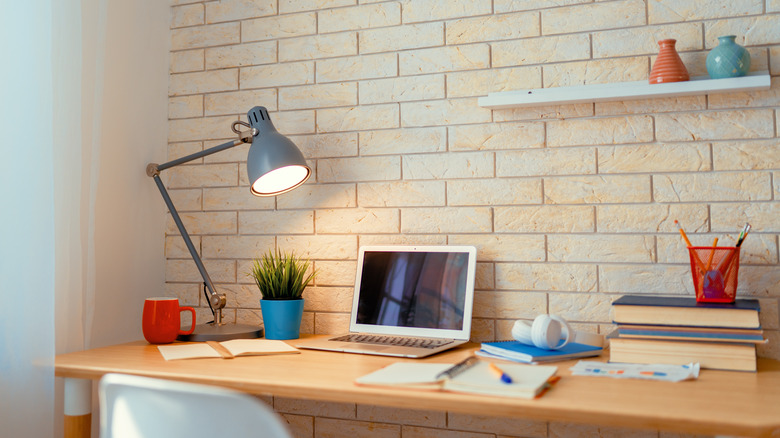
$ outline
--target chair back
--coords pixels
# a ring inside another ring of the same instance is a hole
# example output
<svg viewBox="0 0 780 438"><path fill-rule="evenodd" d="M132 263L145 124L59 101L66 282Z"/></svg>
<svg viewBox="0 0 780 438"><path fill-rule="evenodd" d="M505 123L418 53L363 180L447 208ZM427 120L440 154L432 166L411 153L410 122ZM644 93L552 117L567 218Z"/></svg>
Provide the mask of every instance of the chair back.
<svg viewBox="0 0 780 438"><path fill-rule="evenodd" d="M292 436L286 426L284 420L265 404L250 395L220 387L120 374L106 374L101 380L99 386L100 421L100 438L164 438L180 437L185 438L248 437L288 438Z"/></svg>

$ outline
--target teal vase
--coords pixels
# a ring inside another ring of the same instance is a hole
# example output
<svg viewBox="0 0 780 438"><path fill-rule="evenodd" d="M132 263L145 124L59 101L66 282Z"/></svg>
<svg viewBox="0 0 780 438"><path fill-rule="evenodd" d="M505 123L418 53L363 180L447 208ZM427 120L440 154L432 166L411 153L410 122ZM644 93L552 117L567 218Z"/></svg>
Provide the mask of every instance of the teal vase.
<svg viewBox="0 0 780 438"><path fill-rule="evenodd" d="M706 66L709 76L714 79L726 78L744 76L749 71L750 65L750 56L748 51L743 47L735 43L736 36L732 35L726 35L718 38L720 44L711 50L706 59Z"/></svg>
<svg viewBox="0 0 780 438"><path fill-rule="evenodd" d="M270 339L283 340L296 339L300 337L300 328L302 319L304 304L304 299L283 300L275 300L261 299L260 301L265 333L265 338Z"/></svg>

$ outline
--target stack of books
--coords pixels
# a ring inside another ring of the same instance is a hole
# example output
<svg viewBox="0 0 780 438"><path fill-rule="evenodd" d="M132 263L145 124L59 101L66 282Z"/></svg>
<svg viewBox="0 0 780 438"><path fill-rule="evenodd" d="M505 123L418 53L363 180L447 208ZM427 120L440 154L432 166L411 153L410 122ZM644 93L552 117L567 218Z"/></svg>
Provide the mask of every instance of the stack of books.
<svg viewBox="0 0 780 438"><path fill-rule="evenodd" d="M702 368L748 371L756 371L756 344L765 342L759 320L759 302L754 299L738 299L733 303L700 303L691 297L667 297L626 295L613 302L613 320L618 326L617 331L610 336L610 362L639 363L684 364L698 362Z"/></svg>

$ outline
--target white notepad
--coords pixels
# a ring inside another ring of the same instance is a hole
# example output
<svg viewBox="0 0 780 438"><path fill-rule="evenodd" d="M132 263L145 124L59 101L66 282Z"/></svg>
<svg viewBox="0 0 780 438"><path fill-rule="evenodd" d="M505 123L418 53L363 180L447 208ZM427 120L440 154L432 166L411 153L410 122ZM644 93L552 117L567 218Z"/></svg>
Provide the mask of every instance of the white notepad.
<svg viewBox="0 0 780 438"><path fill-rule="evenodd" d="M279 340L257 339L236 339L217 343L224 348L233 356L265 355L280 354L289 354L300 353L300 351L284 342ZM192 344L170 345L161 345L157 348L166 360L171 360L205 358L219 358L225 356L207 343L190 343Z"/></svg>

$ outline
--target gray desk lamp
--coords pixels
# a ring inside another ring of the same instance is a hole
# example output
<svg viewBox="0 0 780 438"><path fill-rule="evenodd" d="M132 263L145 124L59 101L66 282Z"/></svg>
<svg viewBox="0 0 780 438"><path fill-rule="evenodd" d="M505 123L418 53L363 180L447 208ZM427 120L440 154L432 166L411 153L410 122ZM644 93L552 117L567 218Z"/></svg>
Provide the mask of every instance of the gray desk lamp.
<svg viewBox="0 0 780 438"><path fill-rule="evenodd" d="M217 292L168 194L159 176L160 171L234 147L244 143L251 143L247 159L247 166L251 194L258 196L274 196L291 190L303 184L311 174L311 170L300 151L293 142L278 132L273 125L266 108L257 106L251 109L247 114L249 123L238 121L234 122L231 128L240 138L163 164L150 163L147 167L147 175L153 178L190 253L204 281L207 299L214 316L214 322L198 325L192 335L179 336L179 340L198 341L219 341L240 338L256 338L263 335L263 328L242 324L225 324L222 320L222 310L226 304L226 296ZM243 132L236 126L243 126L250 129Z"/></svg>

